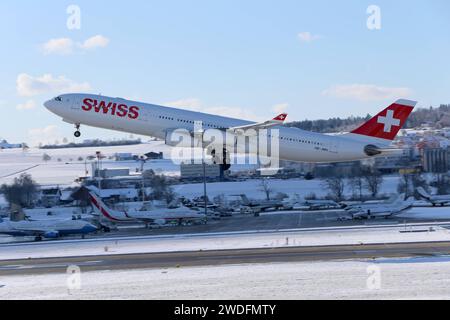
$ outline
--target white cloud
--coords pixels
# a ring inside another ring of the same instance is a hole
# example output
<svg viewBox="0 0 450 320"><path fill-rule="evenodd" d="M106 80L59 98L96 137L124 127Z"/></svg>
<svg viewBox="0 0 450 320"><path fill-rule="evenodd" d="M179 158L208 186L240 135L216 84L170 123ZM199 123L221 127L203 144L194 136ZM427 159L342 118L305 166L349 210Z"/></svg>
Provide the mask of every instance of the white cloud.
<svg viewBox="0 0 450 320"><path fill-rule="evenodd" d="M21 111L34 109L36 106L36 104L34 100L28 100L27 102L17 105L16 109Z"/></svg>
<svg viewBox="0 0 450 320"><path fill-rule="evenodd" d="M49 55L51 54L66 55L72 54L74 50L74 42L72 39L68 38L61 38L57 39L52 39L47 42L43 45L43 50L44 54Z"/></svg>
<svg viewBox="0 0 450 320"><path fill-rule="evenodd" d="M166 105L173 107L194 111L206 113L235 118L249 120L253 120L258 121L262 119L253 113L246 110L242 108L234 107L218 106L214 106L210 107L204 106L200 100L196 98L188 98L175 101L164 103Z"/></svg>
<svg viewBox="0 0 450 320"><path fill-rule="evenodd" d="M309 32L300 32L298 35L299 40L303 42L308 42L306 43L312 42L318 40L322 38L320 35L315 35Z"/></svg>
<svg viewBox="0 0 450 320"><path fill-rule="evenodd" d="M289 106L289 104L287 103L281 103L283 104L278 104L273 106L273 108L272 108L274 112L278 114L285 113L287 110Z"/></svg>
<svg viewBox="0 0 450 320"><path fill-rule="evenodd" d="M61 140L62 136L63 135L59 132L59 128L55 125L49 125L49 126L42 128L38 128L30 129L28 133L33 145L38 145L39 143L46 144L53 143L57 140Z"/></svg>
<svg viewBox="0 0 450 320"><path fill-rule="evenodd" d="M97 35L87 39L83 42L76 42L70 38L60 38L52 39L48 41L42 45L42 50L45 55L57 54L58 55L70 55L77 52L83 52L96 49L97 48L103 48L109 45L110 40L102 35Z"/></svg>
<svg viewBox="0 0 450 320"><path fill-rule="evenodd" d="M193 98L185 98L187 99L183 99L166 103L166 105L173 107L182 108L184 108L195 111L200 111L201 109L201 103L199 99Z"/></svg>
<svg viewBox="0 0 450 320"><path fill-rule="evenodd" d="M110 41L109 39L101 35L97 35L90 38L85 41L80 45L82 49L89 50L97 48L102 48L107 47Z"/></svg>
<svg viewBox="0 0 450 320"><path fill-rule="evenodd" d="M348 85L337 85L330 88L322 92L323 95L331 96L339 98L357 100L366 102L370 101L391 100L402 98L407 98L412 94L412 90L408 88L404 87L383 87L374 85L366 84L352 84Z"/></svg>
<svg viewBox="0 0 450 320"><path fill-rule="evenodd" d="M30 97L42 94L54 93L58 94L60 93L83 92L91 90L91 86L86 82L82 83L78 83L63 76L55 77L50 74L45 74L40 77L34 77L30 75L24 73L18 75L17 80L17 90L18 94L22 96L26 96Z"/></svg>

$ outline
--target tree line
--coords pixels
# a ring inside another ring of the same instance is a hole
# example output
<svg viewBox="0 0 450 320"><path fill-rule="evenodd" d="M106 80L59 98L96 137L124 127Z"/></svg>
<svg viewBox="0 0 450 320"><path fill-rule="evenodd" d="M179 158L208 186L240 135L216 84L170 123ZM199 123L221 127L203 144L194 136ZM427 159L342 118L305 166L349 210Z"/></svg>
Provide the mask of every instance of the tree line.
<svg viewBox="0 0 450 320"><path fill-rule="evenodd" d="M311 120L307 120L292 122L286 125L291 127L295 127L303 130L324 133L332 133L350 131L356 128L363 123L369 120L372 116L368 114L364 117L359 117L351 116L347 118L341 118L337 117L328 119ZM446 127L450 127L450 104L443 104L436 108L432 107L428 108L420 108L415 110L408 119L405 128L415 128L420 126L425 123L431 123L438 129Z"/></svg>

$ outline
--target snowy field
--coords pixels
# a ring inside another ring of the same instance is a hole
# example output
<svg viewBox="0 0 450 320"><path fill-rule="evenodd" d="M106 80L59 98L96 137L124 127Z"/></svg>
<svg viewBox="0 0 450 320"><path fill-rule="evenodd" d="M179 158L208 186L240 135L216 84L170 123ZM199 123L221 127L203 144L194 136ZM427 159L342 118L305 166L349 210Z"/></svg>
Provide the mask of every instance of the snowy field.
<svg viewBox="0 0 450 320"><path fill-rule="evenodd" d="M138 145L127 146L80 148L48 150L30 149L27 153L20 150L6 150L0 151L0 184L9 183L22 172L28 172L39 184L69 186L74 184L74 180L85 175L85 170L91 171L91 166L83 161L78 161L79 157L85 158L94 155L96 151L100 151L107 157L112 156L117 153L143 154L151 151L156 152L163 152L167 159L150 161L145 164L145 169L152 169L157 173L162 173L173 176L180 176L180 167L170 159L172 149L161 142L156 141ZM320 197L327 194L322 181L318 180L307 181L298 179L290 180L271 180L270 185L274 192L283 192L289 194L298 194L302 196L313 193ZM242 182L228 182L208 183L208 192L211 197L221 194L232 195L243 193L250 197L259 198L265 197L259 186L260 181L256 180ZM175 191L181 195L188 197L195 197L203 194L203 184L186 184L175 187ZM105 159L102 163L103 168L129 168L131 173L136 171L141 165L135 161L114 161ZM387 176L380 193L389 194L397 192L398 176ZM234 165L231 169L237 171L250 169L254 167L250 165ZM41 159L45 152L53 158L46 163ZM350 195L352 191L347 188L345 194ZM0 198L0 204L4 201Z"/></svg>
<svg viewBox="0 0 450 320"><path fill-rule="evenodd" d="M172 162L172 148L159 141L153 141L137 145L106 147L73 148L48 150L32 148L28 151L24 152L20 149L4 150L0 150L0 184L5 183L9 183L22 172L26 172L32 175L37 182L44 185L71 185L79 177L85 175L85 170L91 171L91 166L88 160L87 167L84 160L89 156L95 156L97 151L101 151L104 156L109 157L113 156L117 153L130 153L134 155L142 155L149 152L163 152L165 160L153 160L146 163L144 167L145 170L153 169L157 173L163 173L170 176L180 176L180 168L178 164L182 161L176 158ZM102 162L102 168L129 168L131 173L140 168L140 163L135 161L117 161L105 159ZM247 170L255 167L251 165L234 165L231 170ZM43 154L47 154L52 158L47 163L43 161ZM78 160L82 156L83 161Z"/></svg>
<svg viewBox="0 0 450 320"><path fill-rule="evenodd" d="M68 278L66 274L30 276L8 276L0 278L0 300L15 299L173 299L186 300L209 299L277 299L450 299L450 260L447 256L439 258L387 259L364 261L345 261L323 262L258 264L142 270L93 272L81 273L81 290L69 290L67 286ZM373 268L379 272L381 282L371 282Z"/></svg>
<svg viewBox="0 0 450 320"><path fill-rule="evenodd" d="M101 151L107 158L117 153L121 153L144 154L150 152L164 152L165 155L170 155L170 149L161 142L150 142L143 144L126 146L104 147L75 148L67 149L42 150L32 148L27 152L23 152L19 149L7 150L0 151L0 183L9 183L22 172L26 172L32 175L38 183L46 185L71 185L77 177L85 176L85 161L78 161L79 157L85 158L89 156L95 156L96 151ZM158 172L164 172L169 175L174 174L179 175L179 168L172 163L172 161L167 160L165 161L153 161L146 164L145 169L153 169ZM102 163L104 168L130 168L130 172L134 172L141 165L135 161L123 161L119 162L105 159ZM41 159L46 152L52 159L46 163ZM91 171L91 167L88 162L87 170ZM61 162L57 161L61 158Z"/></svg>
<svg viewBox="0 0 450 320"><path fill-rule="evenodd" d="M450 233L447 229L437 226L433 226L435 232L402 233L399 231L428 230L432 225L424 224L424 226L374 227L347 227L307 229L301 229L278 232L274 231L260 232L232 232L226 233L204 234L157 236L147 236L120 238L103 238L84 240L67 240L20 244L8 244L0 245L0 260L61 257L88 256L141 253L190 251L259 248L265 248L299 246L347 245L358 244L396 243L442 241L450 241Z"/></svg>
<svg viewBox="0 0 450 320"><path fill-rule="evenodd" d="M283 180L273 179L269 181L270 187L275 194L279 192L285 193L289 195L297 194L301 196L305 196L314 193L319 197L326 196L329 192L322 181L317 179L313 180L295 179ZM232 195L245 194L250 198L263 199L265 195L261 189L261 181L257 180L250 180L241 182L226 182L208 183L207 188L208 196L213 197L222 194L228 196ZM203 194L203 184L182 184L174 187L174 191L179 194L189 198L195 197ZM399 176L386 176L380 191L381 194L388 194L397 193L397 188L399 180ZM347 187L344 194L351 195L352 191Z"/></svg>

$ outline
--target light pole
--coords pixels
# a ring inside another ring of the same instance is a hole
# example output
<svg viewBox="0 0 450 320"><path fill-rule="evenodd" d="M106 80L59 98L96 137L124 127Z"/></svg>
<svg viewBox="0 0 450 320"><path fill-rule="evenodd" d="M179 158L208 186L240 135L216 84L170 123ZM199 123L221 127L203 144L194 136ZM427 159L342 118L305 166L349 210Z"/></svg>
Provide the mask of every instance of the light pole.
<svg viewBox="0 0 450 320"><path fill-rule="evenodd" d="M204 213L206 217L207 215L207 207L208 203L207 199L206 170L205 152L204 143L204 139L205 129L203 128L203 124L201 121L197 122L196 120L194 127L194 132L196 131L201 137L201 144L202 156L203 176L203 188L204 194L203 192L204 202ZM194 142L195 140L195 134L194 136ZM199 127L199 130L195 130L198 129Z"/></svg>
<svg viewBox="0 0 450 320"><path fill-rule="evenodd" d="M100 191L101 189L101 176L100 172L101 170L101 152L99 151L96 152L97 160L97 171L98 185Z"/></svg>
<svg viewBox="0 0 450 320"><path fill-rule="evenodd" d="M147 160L144 156L141 156L139 160L140 162L140 167L142 182L142 200L144 204L146 197L145 188L145 184L144 167Z"/></svg>
<svg viewBox="0 0 450 320"><path fill-rule="evenodd" d="M204 213L206 217L207 215L207 195L206 176L206 165L204 151L205 151L203 147L203 138L204 132L203 130L202 137L202 157L203 171L203 175L204 193Z"/></svg>

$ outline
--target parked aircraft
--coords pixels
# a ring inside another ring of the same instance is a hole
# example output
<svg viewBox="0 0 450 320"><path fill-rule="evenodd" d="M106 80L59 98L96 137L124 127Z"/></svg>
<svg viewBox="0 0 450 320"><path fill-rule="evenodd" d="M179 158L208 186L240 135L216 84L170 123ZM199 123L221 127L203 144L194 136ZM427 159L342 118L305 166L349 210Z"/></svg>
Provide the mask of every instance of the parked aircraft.
<svg viewBox="0 0 450 320"><path fill-rule="evenodd" d="M259 123L180 109L172 108L115 98L88 94L64 94L44 103L47 109L59 116L66 122L76 126L75 137L81 137L80 126L84 125L155 137L164 141L167 145L186 148L205 147L210 153L216 163L223 164L228 168L227 155L235 150L242 152L246 147L244 138L253 136L262 129L268 129L268 138L272 141L277 141L279 146L278 159L302 162L336 162L366 159L389 154L398 150L389 147L417 103L407 100L398 100L350 133L336 136L310 132L294 128L282 126L288 114L282 114L272 120ZM202 122L202 134L199 136L196 126L198 122ZM225 137L232 136L226 139L216 139L217 131ZM250 153L258 153L251 147ZM271 130L278 128L278 132ZM214 138L208 137L210 133Z"/></svg>
<svg viewBox="0 0 450 320"><path fill-rule="evenodd" d="M238 196L241 198L241 202L243 206L251 208L252 212L257 213L257 212L266 211L270 209L274 209L276 210L282 208L284 208L285 204L281 200L277 200L257 199L259 200L250 199L244 194L240 194L236 196Z"/></svg>
<svg viewBox="0 0 450 320"><path fill-rule="evenodd" d="M362 210L368 210L382 206L390 205L397 201L399 198L404 199L404 194L400 195L396 194L393 194L392 196L387 199L382 201L378 201L374 202L374 201L358 203L349 205L344 209L349 213L357 213L361 211Z"/></svg>
<svg viewBox="0 0 450 320"><path fill-rule="evenodd" d="M355 219L373 219L379 217L387 218L401 213L405 211L410 209L415 201L413 197L411 197L404 201L404 194L403 196L399 196L397 200L392 203L378 204L371 206L367 206L362 208L357 212L351 213L351 216Z"/></svg>
<svg viewBox="0 0 450 320"><path fill-rule="evenodd" d="M90 199L95 211L109 221L114 223L129 222L135 222L140 221L149 224L164 225L170 222L175 221L181 224L187 222L206 222L206 216L189 209L178 208L174 209L165 209L157 208L153 210L147 210L143 211L137 210L132 210L128 211L124 210L114 210L110 208L94 193L90 190L89 195Z"/></svg>
<svg viewBox="0 0 450 320"><path fill-rule="evenodd" d="M309 210L316 210L335 209L339 209L340 205L334 201L332 200L305 200L303 204L305 206L309 208Z"/></svg>
<svg viewBox="0 0 450 320"><path fill-rule="evenodd" d="M22 148L23 146L23 144L11 144L6 141L7 140L1 140L0 138L0 149L11 149Z"/></svg>
<svg viewBox="0 0 450 320"><path fill-rule="evenodd" d="M423 188L418 186L417 191L420 196L429 202L434 206L443 206L450 205L450 195L431 195Z"/></svg>
<svg viewBox="0 0 450 320"><path fill-rule="evenodd" d="M4 234L14 236L31 236L35 237L35 241L40 241L44 238L50 239L54 239L70 235L79 235L77 234L85 235L96 231L99 229L90 223L82 220L54 220L32 221L25 220L16 222L0 219L0 234Z"/></svg>

